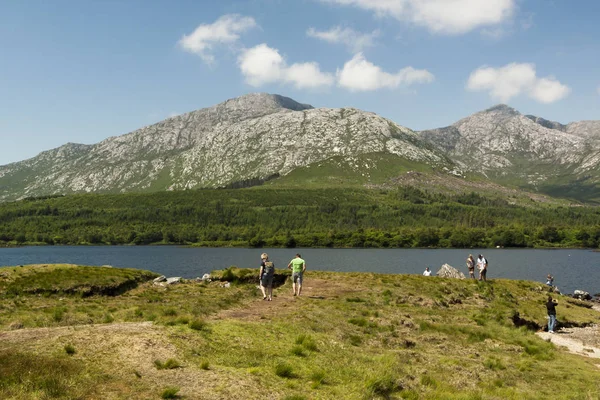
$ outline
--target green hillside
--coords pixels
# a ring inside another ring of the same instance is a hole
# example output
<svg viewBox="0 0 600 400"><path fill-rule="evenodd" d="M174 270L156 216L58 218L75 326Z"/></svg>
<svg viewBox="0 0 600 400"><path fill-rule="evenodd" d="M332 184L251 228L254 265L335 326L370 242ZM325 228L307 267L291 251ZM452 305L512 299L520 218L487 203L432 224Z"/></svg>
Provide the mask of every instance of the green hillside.
<svg viewBox="0 0 600 400"><path fill-rule="evenodd" d="M181 244L205 246L300 247L535 247L597 247L600 242L600 210L592 207L571 207L537 202L532 199L509 198L515 205L500 196L486 197L483 190L445 194L433 186L431 191L417 189L409 185L368 189L347 187L306 189L271 181L264 185L247 189L221 189L180 191L145 194L94 194L32 199L0 205L0 245L41 244Z"/></svg>

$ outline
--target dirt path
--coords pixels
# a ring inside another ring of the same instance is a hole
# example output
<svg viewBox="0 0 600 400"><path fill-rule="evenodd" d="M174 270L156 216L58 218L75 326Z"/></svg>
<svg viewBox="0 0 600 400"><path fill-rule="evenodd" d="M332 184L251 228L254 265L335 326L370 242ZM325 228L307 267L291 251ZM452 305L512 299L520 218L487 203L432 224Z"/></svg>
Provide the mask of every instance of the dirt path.
<svg viewBox="0 0 600 400"><path fill-rule="evenodd" d="M597 326L593 326L595 327L563 329L553 334L546 332L538 332L537 335L543 339L551 342L560 347L565 347L569 352L580 355L586 356L592 358L600 358L600 348L595 345L598 340L599 331Z"/></svg>
<svg viewBox="0 0 600 400"><path fill-rule="evenodd" d="M354 287L349 284L342 281L336 281L310 278L306 280L302 288L301 297L293 296L292 290L289 284L273 289L273 301L263 301L259 291L259 296L253 301L232 309L223 310L216 315L213 319L226 319L230 318L242 320L249 320L270 319L276 315L280 316L291 310L296 302L310 300L326 300L335 298L348 293L359 292Z"/></svg>

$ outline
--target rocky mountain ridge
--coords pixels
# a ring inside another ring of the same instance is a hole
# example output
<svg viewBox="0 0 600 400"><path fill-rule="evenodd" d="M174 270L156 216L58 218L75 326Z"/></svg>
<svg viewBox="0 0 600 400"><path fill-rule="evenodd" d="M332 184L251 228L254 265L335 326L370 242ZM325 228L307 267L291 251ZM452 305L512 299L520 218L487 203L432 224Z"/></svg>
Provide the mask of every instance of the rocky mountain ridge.
<svg viewBox="0 0 600 400"><path fill-rule="evenodd" d="M576 182L580 186L598 193L598 184L600 180L600 121L585 121L570 123L566 125L529 115L523 115L514 109L505 105L499 105L462 119L447 127L419 132L420 136L445 152L466 171L481 172L491 179L499 183L516 185L524 188L540 190L546 192L569 186Z"/></svg>
<svg viewBox="0 0 600 400"><path fill-rule="evenodd" d="M335 156L350 156L358 154L382 152L394 154L400 157L452 170L455 166L442 152L423 140L413 131L372 113L351 108L331 109L323 108L317 109L282 96L259 93L235 98L215 106L177 116L121 136L111 137L92 145L69 144L42 153L34 158L0 167L0 200L5 201L34 196L83 192L119 192L149 190L177 190L204 187L221 187L233 182L279 174L284 175L297 168Z"/></svg>

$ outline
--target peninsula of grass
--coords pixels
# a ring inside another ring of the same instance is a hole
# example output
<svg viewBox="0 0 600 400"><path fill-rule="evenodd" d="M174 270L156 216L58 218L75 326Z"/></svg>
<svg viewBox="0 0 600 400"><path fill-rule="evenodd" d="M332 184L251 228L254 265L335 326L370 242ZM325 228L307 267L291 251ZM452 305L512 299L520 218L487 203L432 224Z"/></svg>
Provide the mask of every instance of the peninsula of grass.
<svg viewBox="0 0 600 400"><path fill-rule="evenodd" d="M264 302L253 278L257 271L234 268L213 272L211 282L188 281L168 286L154 285L151 272L107 268L52 265L0 268L0 399L138 399L163 398L202 399L529 399L597 399L600 392L600 370L594 359L569 353L534 334L546 324L544 302L548 294L546 286L536 282L498 279L486 282L406 275L307 271L303 296L293 298L287 273L278 270L279 283L272 302ZM558 319L561 326L586 326L599 323L600 314L582 301L559 295ZM138 285L118 294L100 291L83 296L73 288L107 286L113 280L135 279ZM40 282L68 273L79 278L44 286ZM42 291L27 290L26 279L38 286L55 288Z"/></svg>

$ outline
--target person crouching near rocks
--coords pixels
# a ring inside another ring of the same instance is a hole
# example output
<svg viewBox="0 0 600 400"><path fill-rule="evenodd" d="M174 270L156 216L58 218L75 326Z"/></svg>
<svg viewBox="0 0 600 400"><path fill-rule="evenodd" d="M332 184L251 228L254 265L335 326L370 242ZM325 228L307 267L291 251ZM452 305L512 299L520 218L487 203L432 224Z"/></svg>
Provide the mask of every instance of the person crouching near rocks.
<svg viewBox="0 0 600 400"><path fill-rule="evenodd" d="M302 288L303 274L306 269L306 262L302 259L300 254L296 254L296 257L290 261L287 268L292 270L293 294L293 296L300 296Z"/></svg>
<svg viewBox="0 0 600 400"><path fill-rule="evenodd" d="M261 253L261 265L259 274L260 284L260 288L262 292L263 296L263 300L272 301L273 281L275 266L274 268L274 263L270 261L267 253Z"/></svg>

